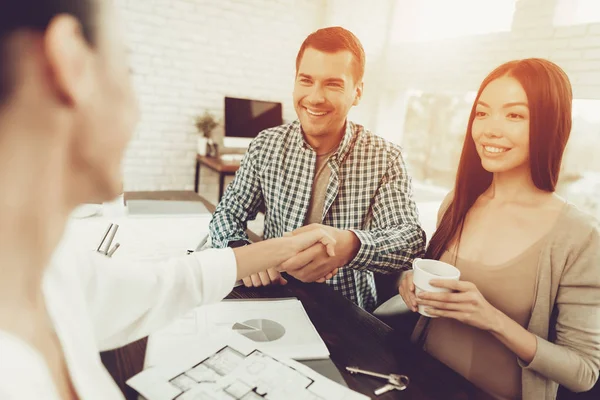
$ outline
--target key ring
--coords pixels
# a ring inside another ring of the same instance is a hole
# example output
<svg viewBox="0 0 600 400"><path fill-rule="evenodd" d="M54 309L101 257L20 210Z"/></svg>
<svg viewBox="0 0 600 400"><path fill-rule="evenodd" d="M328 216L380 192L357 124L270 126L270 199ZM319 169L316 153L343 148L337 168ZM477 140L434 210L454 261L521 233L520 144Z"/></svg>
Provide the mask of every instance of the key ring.
<svg viewBox="0 0 600 400"><path fill-rule="evenodd" d="M396 389L397 390L402 391L406 389L408 386L410 382L410 380L408 376L404 375L399 375L399 381L396 385L395 383Z"/></svg>

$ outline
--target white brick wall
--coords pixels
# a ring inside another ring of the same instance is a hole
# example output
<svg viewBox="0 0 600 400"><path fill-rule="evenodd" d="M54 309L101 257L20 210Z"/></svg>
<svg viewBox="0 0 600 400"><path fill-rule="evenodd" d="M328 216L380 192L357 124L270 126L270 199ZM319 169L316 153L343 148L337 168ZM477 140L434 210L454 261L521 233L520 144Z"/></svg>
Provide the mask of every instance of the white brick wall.
<svg viewBox="0 0 600 400"><path fill-rule="evenodd" d="M222 119L224 97L228 95L284 102L284 119L291 120L295 118L291 97L296 54L303 39L311 32L323 25L325 0L116 0L130 48L134 82L141 108L141 121L126 155L124 166L125 190L193 190L196 144L196 131L193 125L194 117L207 109Z"/></svg>
<svg viewBox="0 0 600 400"><path fill-rule="evenodd" d="M364 97L361 105L351 111L350 117L392 141L400 143L404 112L403 93L410 89L465 92L475 91L486 74L499 64L511 59L537 56L553 59L566 70L573 84L575 97L600 99L600 23L561 27L553 26L555 0L518 0L511 32L458 38L444 41L395 45L386 50L386 34L394 0L193 0L117 0L131 48L135 85L141 105L142 118L126 157L124 168L126 190L142 190L193 189L196 140L193 118L208 108L222 119L224 96L237 96L284 102L284 119L293 120L295 115L291 101L295 55L305 35L323 26L341 25L355 32L363 43L367 54ZM410 2L398 1L397 8Z"/></svg>

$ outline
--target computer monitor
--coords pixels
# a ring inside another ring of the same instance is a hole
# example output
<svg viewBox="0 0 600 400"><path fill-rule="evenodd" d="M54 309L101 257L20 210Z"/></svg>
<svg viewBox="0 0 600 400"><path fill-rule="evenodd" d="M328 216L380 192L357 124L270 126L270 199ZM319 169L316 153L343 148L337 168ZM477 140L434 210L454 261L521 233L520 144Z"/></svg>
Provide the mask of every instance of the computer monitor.
<svg viewBox="0 0 600 400"><path fill-rule="evenodd" d="M283 124L282 104L278 102L263 101L259 100L225 97L225 135L223 144L225 148L247 148L254 137L263 130Z"/></svg>

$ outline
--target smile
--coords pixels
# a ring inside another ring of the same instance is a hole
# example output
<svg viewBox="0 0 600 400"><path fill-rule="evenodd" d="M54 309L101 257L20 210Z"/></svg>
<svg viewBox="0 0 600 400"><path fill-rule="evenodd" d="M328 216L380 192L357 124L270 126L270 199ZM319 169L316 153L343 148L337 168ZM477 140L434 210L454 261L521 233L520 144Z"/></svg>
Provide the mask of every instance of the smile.
<svg viewBox="0 0 600 400"><path fill-rule="evenodd" d="M309 114L313 116L323 116L329 113L326 111L313 111L305 107L305 109L307 112Z"/></svg>
<svg viewBox="0 0 600 400"><path fill-rule="evenodd" d="M511 149L505 148L489 146L485 146L484 144L483 149L487 152L496 154L506 152Z"/></svg>

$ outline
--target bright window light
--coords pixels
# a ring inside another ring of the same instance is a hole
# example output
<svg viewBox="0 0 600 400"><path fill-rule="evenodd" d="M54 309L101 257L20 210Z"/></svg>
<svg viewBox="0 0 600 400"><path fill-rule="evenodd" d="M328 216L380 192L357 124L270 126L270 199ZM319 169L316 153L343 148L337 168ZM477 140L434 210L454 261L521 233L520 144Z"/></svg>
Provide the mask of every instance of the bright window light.
<svg viewBox="0 0 600 400"><path fill-rule="evenodd" d="M596 0L557 0L554 17L554 24L557 26L565 26L600 22L600 1Z"/></svg>
<svg viewBox="0 0 600 400"><path fill-rule="evenodd" d="M394 21L391 31L393 42L412 42L433 41L458 37L510 31L515 10L516 0L397 0Z"/></svg>

